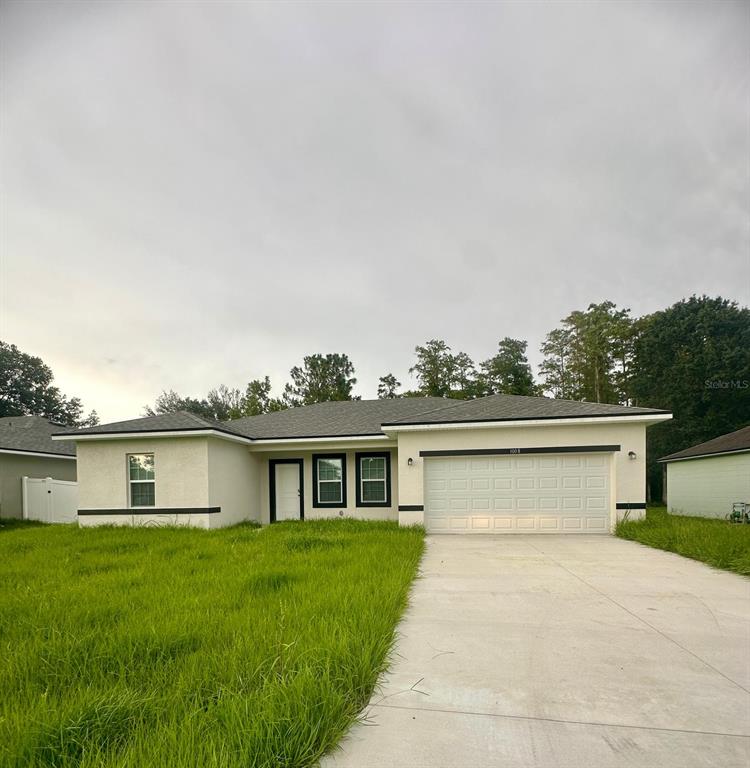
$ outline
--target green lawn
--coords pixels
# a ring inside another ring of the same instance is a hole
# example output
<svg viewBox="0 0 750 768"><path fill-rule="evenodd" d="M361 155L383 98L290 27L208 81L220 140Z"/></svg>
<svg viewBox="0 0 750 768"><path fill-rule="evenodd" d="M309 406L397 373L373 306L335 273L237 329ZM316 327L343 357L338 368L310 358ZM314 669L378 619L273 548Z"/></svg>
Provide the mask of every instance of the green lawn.
<svg viewBox="0 0 750 768"><path fill-rule="evenodd" d="M724 520L683 516L668 514L665 507L648 508L645 521L620 522L615 530L617 536L702 561L715 567L750 576L750 524L734 524Z"/></svg>
<svg viewBox="0 0 750 768"><path fill-rule="evenodd" d="M221 530L123 528L23 525L0 526L0 766L85 766L91 768L308 766L333 748L367 702L379 673L384 669L423 548L423 530L382 523L335 520L278 524L261 530L247 526Z"/></svg>

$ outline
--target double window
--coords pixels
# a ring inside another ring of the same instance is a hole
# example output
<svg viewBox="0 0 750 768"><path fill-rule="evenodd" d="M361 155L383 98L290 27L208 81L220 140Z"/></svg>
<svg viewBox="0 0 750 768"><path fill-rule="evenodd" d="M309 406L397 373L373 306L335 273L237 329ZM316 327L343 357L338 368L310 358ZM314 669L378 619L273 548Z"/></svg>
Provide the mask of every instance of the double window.
<svg viewBox="0 0 750 768"><path fill-rule="evenodd" d="M128 458L129 500L129 507L155 507L155 487L154 454L130 454Z"/></svg>
<svg viewBox="0 0 750 768"><path fill-rule="evenodd" d="M321 508L332 507L343 507L347 506L346 469L346 454L318 454L313 456L313 506Z"/></svg>
<svg viewBox="0 0 750 768"><path fill-rule="evenodd" d="M358 507L386 507L391 505L390 474L390 452L380 453L356 453L357 491L357 498L356 502Z"/></svg>
<svg viewBox="0 0 750 768"><path fill-rule="evenodd" d="M391 507L391 493L390 452L363 452L355 454L356 486L356 507ZM346 454L313 454L313 506L319 508L339 508L347 506L347 487Z"/></svg>

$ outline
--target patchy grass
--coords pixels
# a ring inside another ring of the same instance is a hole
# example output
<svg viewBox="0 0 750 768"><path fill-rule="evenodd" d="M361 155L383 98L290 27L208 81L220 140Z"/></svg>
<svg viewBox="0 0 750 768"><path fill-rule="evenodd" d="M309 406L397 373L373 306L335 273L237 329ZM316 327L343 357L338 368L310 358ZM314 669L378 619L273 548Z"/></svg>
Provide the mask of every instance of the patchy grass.
<svg viewBox="0 0 750 768"><path fill-rule="evenodd" d="M140 768L150 766L211 768L311 766L336 744L361 711L386 663L423 547L423 531L387 523L333 520L277 524L261 531L246 526L214 531L187 529L89 528L13 524L0 526L0 765L22 768Z"/></svg>
<svg viewBox="0 0 750 768"><path fill-rule="evenodd" d="M665 507L652 507L647 510L646 519L642 521L630 521L618 523L616 530L617 536L698 560L719 568L750 576L750 524L734 524L724 520L674 515L668 513Z"/></svg>

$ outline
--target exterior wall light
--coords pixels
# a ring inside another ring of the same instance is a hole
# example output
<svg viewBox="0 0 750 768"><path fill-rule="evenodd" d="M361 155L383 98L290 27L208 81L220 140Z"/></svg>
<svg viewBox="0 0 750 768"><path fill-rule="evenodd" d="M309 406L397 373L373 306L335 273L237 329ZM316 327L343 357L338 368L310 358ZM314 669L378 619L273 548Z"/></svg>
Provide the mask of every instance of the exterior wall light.
<svg viewBox="0 0 750 768"><path fill-rule="evenodd" d="M631 460L635 460L637 457L636 453L632 450L628 452L628 458Z"/></svg>
<svg viewBox="0 0 750 768"><path fill-rule="evenodd" d="M409 457L411 458L408 458L407 463L408 466L412 466L414 462L413 463L413 458Z"/></svg>

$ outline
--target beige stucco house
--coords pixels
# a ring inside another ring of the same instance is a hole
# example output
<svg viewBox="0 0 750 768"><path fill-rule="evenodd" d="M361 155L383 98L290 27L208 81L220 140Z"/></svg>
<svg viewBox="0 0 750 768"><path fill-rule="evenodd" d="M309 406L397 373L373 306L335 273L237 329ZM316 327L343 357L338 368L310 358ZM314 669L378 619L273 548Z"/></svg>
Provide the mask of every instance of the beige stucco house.
<svg viewBox="0 0 750 768"><path fill-rule="evenodd" d="M215 528L251 519L262 523L336 516L396 520L404 524L424 524L431 533L606 533L612 530L619 511L629 510L632 518L645 510L646 428L672 416L660 410L507 395L497 395L470 401L424 398L322 403L221 423L183 412L107 424L56 437L77 443L80 525L111 523L145 524L176 523Z"/></svg>
<svg viewBox="0 0 750 768"><path fill-rule="evenodd" d="M40 416L14 416L0 418L0 518L22 518L23 512L22 477L49 478L67 481L76 481L76 460L74 443L53 441L52 434L60 431L61 427Z"/></svg>
<svg viewBox="0 0 750 768"><path fill-rule="evenodd" d="M733 505L738 502L750 503L750 425L739 430L693 446L660 459L666 466L667 486L667 504L670 512L681 515L724 518L732 511Z"/></svg>

